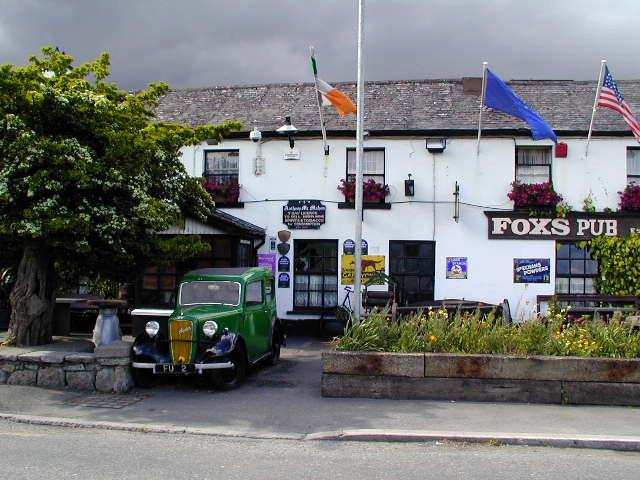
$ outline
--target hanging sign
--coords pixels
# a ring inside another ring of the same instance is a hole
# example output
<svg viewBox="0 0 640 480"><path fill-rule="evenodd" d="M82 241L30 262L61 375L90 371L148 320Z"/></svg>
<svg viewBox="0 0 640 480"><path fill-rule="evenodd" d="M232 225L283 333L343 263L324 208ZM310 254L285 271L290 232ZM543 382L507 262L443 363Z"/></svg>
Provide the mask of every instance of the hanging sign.
<svg viewBox="0 0 640 480"><path fill-rule="evenodd" d="M278 260L278 272L289 272L290 270L290 262L289 258L285 256L281 256Z"/></svg>
<svg viewBox="0 0 640 480"><path fill-rule="evenodd" d="M346 255L355 255L355 243L353 239L348 239L343 242L343 253ZM362 238L362 255L368 255L368 242Z"/></svg>
<svg viewBox="0 0 640 480"><path fill-rule="evenodd" d="M566 218L542 217L532 217L526 212L485 211L488 221L488 239L553 240L588 240L600 235L609 236L622 236L640 232L640 215L625 213L597 213L575 212L569 213Z"/></svg>
<svg viewBox="0 0 640 480"><path fill-rule="evenodd" d="M289 229L319 229L321 225L325 223L326 207L320 200L290 200L283 208L283 222Z"/></svg>
<svg viewBox="0 0 640 480"><path fill-rule="evenodd" d="M288 273L280 273L278 276L278 287L281 288L290 288L290 277Z"/></svg>
<svg viewBox="0 0 640 480"><path fill-rule="evenodd" d="M265 267L270 269L274 274L276 270L276 253L259 253L258 256L258 263L257 261L259 267Z"/></svg>
<svg viewBox="0 0 640 480"><path fill-rule="evenodd" d="M550 283L550 259L520 259L516 258L514 261L514 283Z"/></svg>
<svg viewBox="0 0 640 480"><path fill-rule="evenodd" d="M373 277L376 273L380 272L385 273L385 256L381 255L363 255L361 262L362 270L361 277L361 281L363 284ZM344 285L353 285L355 274L355 255L342 255L341 262L341 283ZM383 284L384 282L380 281L372 284Z"/></svg>
<svg viewBox="0 0 640 480"><path fill-rule="evenodd" d="M467 257L446 257L446 279L467 279L468 267L468 261Z"/></svg>

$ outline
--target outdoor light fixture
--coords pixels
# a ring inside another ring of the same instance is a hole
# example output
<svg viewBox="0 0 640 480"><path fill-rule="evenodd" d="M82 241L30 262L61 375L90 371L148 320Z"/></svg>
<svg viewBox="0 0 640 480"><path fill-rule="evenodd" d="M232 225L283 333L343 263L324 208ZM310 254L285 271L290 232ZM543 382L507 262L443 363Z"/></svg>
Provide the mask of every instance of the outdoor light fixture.
<svg viewBox="0 0 640 480"><path fill-rule="evenodd" d="M415 188L414 181L411 177L413 176L410 174L408 174L408 179L404 181L405 187L405 196L409 197L413 197L415 194Z"/></svg>
<svg viewBox="0 0 640 480"><path fill-rule="evenodd" d="M285 116L285 124L277 129L276 132L280 134L287 135L289 142L290 148L293 149L295 144L293 136L299 130L292 124L290 116Z"/></svg>
<svg viewBox="0 0 640 480"><path fill-rule="evenodd" d="M204 141L208 144L206 145L218 145L219 142L218 139L207 139Z"/></svg>
<svg viewBox="0 0 640 480"><path fill-rule="evenodd" d="M427 150L431 153L443 153L446 148L446 138L441 138L437 139L426 139L426 146Z"/></svg>

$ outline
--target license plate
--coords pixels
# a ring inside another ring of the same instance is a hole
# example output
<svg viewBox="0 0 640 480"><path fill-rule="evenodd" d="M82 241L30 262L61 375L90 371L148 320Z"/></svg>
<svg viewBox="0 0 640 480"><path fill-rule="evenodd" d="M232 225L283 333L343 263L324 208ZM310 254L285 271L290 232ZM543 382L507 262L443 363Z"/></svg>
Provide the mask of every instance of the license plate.
<svg viewBox="0 0 640 480"><path fill-rule="evenodd" d="M195 364L156 364L154 367L154 373L159 374L189 374L195 372Z"/></svg>

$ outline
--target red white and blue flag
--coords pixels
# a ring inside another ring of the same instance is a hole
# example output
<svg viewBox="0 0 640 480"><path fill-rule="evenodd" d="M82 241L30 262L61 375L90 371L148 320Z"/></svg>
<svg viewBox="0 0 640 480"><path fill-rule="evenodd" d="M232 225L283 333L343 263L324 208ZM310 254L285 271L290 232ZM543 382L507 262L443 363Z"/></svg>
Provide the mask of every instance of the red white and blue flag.
<svg viewBox="0 0 640 480"><path fill-rule="evenodd" d="M597 106L601 107L605 107L620 113L631 129L636 138L640 143L640 124L636 118L625 100L607 66L605 66L605 73L603 83L600 90Z"/></svg>

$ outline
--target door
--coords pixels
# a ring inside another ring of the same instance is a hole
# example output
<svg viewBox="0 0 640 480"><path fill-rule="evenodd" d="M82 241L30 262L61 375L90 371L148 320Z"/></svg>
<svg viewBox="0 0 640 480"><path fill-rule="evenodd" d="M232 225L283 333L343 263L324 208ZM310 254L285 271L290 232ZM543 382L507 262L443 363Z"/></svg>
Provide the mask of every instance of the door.
<svg viewBox="0 0 640 480"><path fill-rule="evenodd" d="M320 312L324 309L336 307L338 299L338 240L294 240L294 309L313 312Z"/></svg>
<svg viewBox="0 0 640 480"><path fill-rule="evenodd" d="M251 361L254 361L261 356L266 353L269 347L270 317L270 312L265 302L265 298L263 281L259 280L248 283L246 287L245 300L245 338L248 349L248 356Z"/></svg>
<svg viewBox="0 0 640 480"><path fill-rule="evenodd" d="M435 258L435 241L389 241L390 261L390 276L396 282L397 288L398 302L400 306L407 306L415 303L434 300Z"/></svg>

